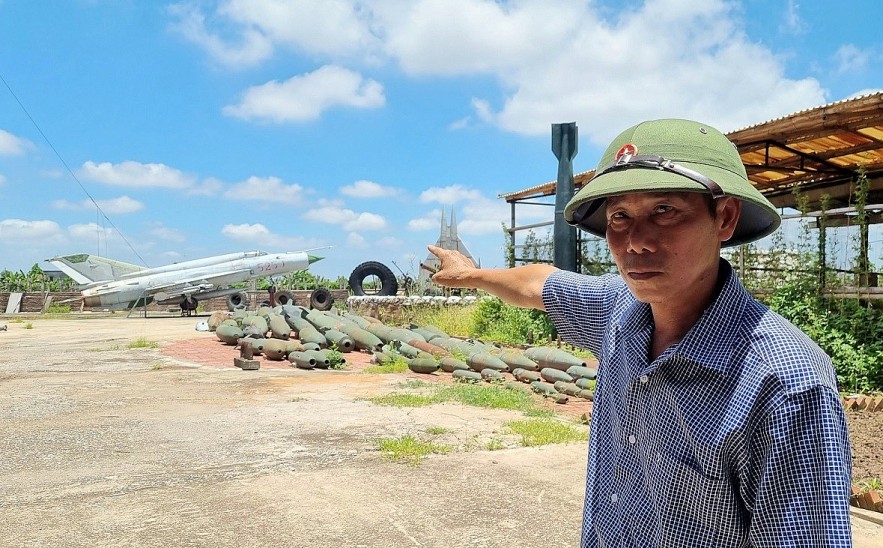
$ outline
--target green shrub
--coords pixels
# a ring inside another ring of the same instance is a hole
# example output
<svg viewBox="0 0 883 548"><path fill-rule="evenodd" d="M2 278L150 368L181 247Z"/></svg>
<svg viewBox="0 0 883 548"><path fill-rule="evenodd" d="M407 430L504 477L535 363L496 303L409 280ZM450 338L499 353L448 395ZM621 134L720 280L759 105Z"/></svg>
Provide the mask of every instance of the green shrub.
<svg viewBox="0 0 883 548"><path fill-rule="evenodd" d="M545 312L533 309L520 308L505 303L500 299L494 298L480 300L472 314L473 326L471 335L476 338L509 344L533 344L539 341L544 341L557 336L554 327Z"/></svg>
<svg viewBox="0 0 883 548"><path fill-rule="evenodd" d="M883 313L879 310L862 306L858 300L828 299L821 297L816 285L809 278L786 283L772 294L767 300L768 305L803 331L832 358L841 390L864 392L883 389Z"/></svg>

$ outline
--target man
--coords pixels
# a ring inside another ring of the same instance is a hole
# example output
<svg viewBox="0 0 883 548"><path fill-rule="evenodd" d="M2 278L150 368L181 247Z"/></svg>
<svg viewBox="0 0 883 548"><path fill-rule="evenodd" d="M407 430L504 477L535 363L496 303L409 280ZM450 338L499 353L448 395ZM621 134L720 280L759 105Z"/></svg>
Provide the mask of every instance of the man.
<svg viewBox="0 0 883 548"><path fill-rule="evenodd" d="M747 243L771 234L781 222L776 210L749 182L738 152L725 136L709 126L685 120L659 120L641 123L621 133L605 151L594 176L566 206L564 219L584 230L606 238L620 275L584 276L538 264L509 269L479 269L457 252L429 246L442 262L432 280L445 286L481 288L514 305L546 310L564 341L592 350L600 362L591 425L582 546L687 546L691 547L784 546L851 546L848 500L851 460L846 423L831 361L806 335L748 295L728 263L720 257L720 246Z"/></svg>

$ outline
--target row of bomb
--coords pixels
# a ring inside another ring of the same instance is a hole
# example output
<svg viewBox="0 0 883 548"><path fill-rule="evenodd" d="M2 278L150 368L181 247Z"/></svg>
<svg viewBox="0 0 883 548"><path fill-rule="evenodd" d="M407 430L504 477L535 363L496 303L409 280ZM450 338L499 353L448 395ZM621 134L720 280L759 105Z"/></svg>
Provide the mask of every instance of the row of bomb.
<svg viewBox="0 0 883 548"><path fill-rule="evenodd" d="M516 380L528 383L534 391L559 403L566 403L569 395L592 401L597 371L582 360L563 350L549 347L533 347L521 352L511 349L504 349L478 341L457 339L439 335L421 346L399 342L384 346L381 352L375 354L375 359L380 363L396 359L398 354L407 357L410 371L423 374L432 374L439 370L451 373L454 379L463 382L505 382L509 373ZM428 348L436 345L441 351Z"/></svg>
<svg viewBox="0 0 883 548"><path fill-rule="evenodd" d="M329 366L329 348L338 351L333 356L354 351L365 351L373 354L373 361L381 365L401 358L408 361L411 371L427 374L440 370L451 373L459 380L502 380L507 372L518 380L529 383L534 390L563 403L567 395L591 399L596 371L588 367L585 361L563 350L549 347L532 347L523 352L477 341L454 338L435 326L392 327L375 318L344 311L320 311L287 304L276 308L262 307L255 312L235 311L230 319L213 315L208 324L222 342L233 345L247 342L255 353L263 353L268 359L281 360L287 357L296 366L307 368ZM310 359L304 361L303 351Z"/></svg>

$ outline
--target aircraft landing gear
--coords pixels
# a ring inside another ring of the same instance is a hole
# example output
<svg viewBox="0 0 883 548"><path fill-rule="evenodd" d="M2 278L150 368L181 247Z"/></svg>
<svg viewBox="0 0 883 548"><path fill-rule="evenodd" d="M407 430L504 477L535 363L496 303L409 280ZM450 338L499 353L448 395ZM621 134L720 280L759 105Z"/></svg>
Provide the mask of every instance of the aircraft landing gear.
<svg viewBox="0 0 883 548"><path fill-rule="evenodd" d="M180 306L181 312L181 316L191 316L193 312L197 309L198 303L195 298L182 295L182 300Z"/></svg>

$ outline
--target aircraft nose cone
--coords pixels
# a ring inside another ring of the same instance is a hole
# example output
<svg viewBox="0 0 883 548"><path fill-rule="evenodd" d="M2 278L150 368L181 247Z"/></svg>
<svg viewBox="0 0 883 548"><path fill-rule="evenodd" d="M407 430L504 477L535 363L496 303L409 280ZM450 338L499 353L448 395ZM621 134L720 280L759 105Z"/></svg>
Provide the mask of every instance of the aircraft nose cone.
<svg viewBox="0 0 883 548"><path fill-rule="evenodd" d="M312 255L308 255L308 260L310 265L311 264L318 261L323 259L325 257L316 256Z"/></svg>

